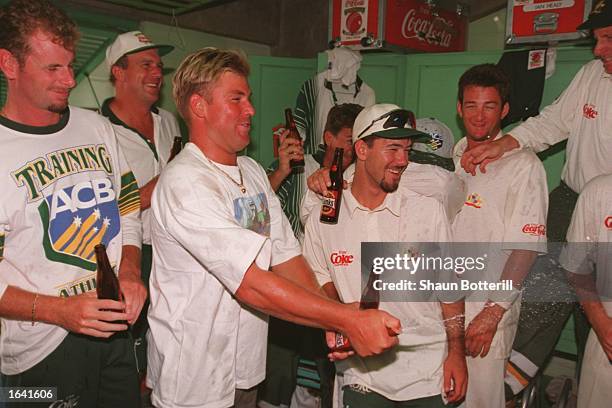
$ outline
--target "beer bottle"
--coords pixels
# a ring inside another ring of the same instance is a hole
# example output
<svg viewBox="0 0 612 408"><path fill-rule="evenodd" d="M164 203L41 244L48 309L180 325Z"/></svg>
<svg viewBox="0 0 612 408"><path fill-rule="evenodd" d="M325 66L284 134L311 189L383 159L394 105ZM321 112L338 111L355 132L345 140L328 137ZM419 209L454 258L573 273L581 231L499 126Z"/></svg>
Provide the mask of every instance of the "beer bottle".
<svg viewBox="0 0 612 408"><path fill-rule="evenodd" d="M301 141L301 138L293 117L292 110L289 108L285 108L285 116L286 122L285 126L289 131L288 137L296 139ZM290 162L290 167L293 169L299 169L303 168L305 164L303 159L299 160L292 159Z"/></svg>
<svg viewBox="0 0 612 408"><path fill-rule="evenodd" d="M98 299L107 299L121 301L121 296L118 278L115 274L110 264L107 254L105 245L101 243L94 247L97 265L96 290ZM126 321L117 321L112 323L128 324Z"/></svg>
<svg viewBox="0 0 612 408"><path fill-rule="evenodd" d="M182 149L182 141L181 137L175 137L173 143L168 161L169 163Z"/></svg>
<svg viewBox="0 0 612 408"><path fill-rule="evenodd" d="M362 292L359 307L360 310L374 309L378 309L380 301L380 293L374 287L374 282L378 275L370 271L368 281ZM331 350L334 351L349 351L353 349L347 336L343 335L342 333L336 332L335 335L335 343Z"/></svg>
<svg viewBox="0 0 612 408"><path fill-rule="evenodd" d="M343 161L343 148L336 148L335 150L330 173L331 185L324 197L321 208L320 219L321 223L333 224L337 224L340 209L343 187L343 171L342 167Z"/></svg>

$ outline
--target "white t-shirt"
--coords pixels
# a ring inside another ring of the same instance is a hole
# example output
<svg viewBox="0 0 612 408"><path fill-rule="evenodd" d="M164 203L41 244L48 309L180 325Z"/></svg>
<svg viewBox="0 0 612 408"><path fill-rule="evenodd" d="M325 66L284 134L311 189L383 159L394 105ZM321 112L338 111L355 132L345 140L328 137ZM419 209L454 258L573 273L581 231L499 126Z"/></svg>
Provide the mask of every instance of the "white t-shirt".
<svg viewBox="0 0 612 408"><path fill-rule="evenodd" d="M160 108L154 108L151 112L154 130L154 145L135 130L129 127L111 111L108 105L109 99L102 108L102 114L110 119L115 131L120 145L140 188L159 175L162 169L166 165L170 155L174 139L181 136L178 124L174 116L169 112ZM150 244L150 209L146 208L141 214L143 229L143 243Z"/></svg>
<svg viewBox="0 0 612 408"><path fill-rule="evenodd" d="M261 166L248 157L238 157L238 167L211 163L195 144L188 143L181 154L163 170L152 198L152 221L153 265L150 284L151 305L148 316L150 327L147 382L153 388L152 401L158 407L230 407L234 400L234 390L255 380L265 370L265 348L267 325L266 320L252 320L234 296L248 268L254 261L264 270L300 255L299 245ZM236 184L240 179L240 167L247 192L243 194ZM244 347L247 340L250 344L249 348Z"/></svg>
<svg viewBox="0 0 612 408"><path fill-rule="evenodd" d="M134 245L140 247L141 239L139 192L135 180L119 147L112 127L108 121L92 111L71 107L58 124L46 127L31 127L0 119L2 146L0 150L0 247L0 297L9 285L40 294L67 297L95 290L96 262L93 247L100 242L105 243L111 265L119 267L123 245ZM5 375L18 374L36 365L52 352L65 338L67 331L61 327L37 322L2 319L0 332L1 368Z"/></svg>
<svg viewBox="0 0 612 408"><path fill-rule="evenodd" d="M483 270L482 279L488 282L495 282L499 280L512 250L521 249L542 253L546 253L546 235L545 230L548 201L546 174L542 164L535 154L527 149L513 150L498 160L489 164L486 173L477 172L475 176L465 172L458 163L468 143L464 137L455 145L454 156L456 167L456 173L465 183L468 192L463 208L457 215L452 226L454 242L464 242L485 243L483 249L487 255L487 269ZM507 290L500 293L490 292L470 295L466 300L466 325L481 311L487 297L509 311L504 316L498 327L511 329L498 331L493 340L491 347L491 357L503 358L509 353L514 335L513 325L518 319L518 306L513 299L508 298ZM497 299L508 299L506 303Z"/></svg>
<svg viewBox="0 0 612 408"><path fill-rule="evenodd" d="M344 191L337 225L321 224L318 217L309 217L305 231L304 254L314 271L320 286L332 281L343 303L359 302L361 294L361 242L450 242L450 226L442 206L437 200L420 195L401 186L396 192L387 195L383 203L376 209L370 210L359 204L352 194L350 188ZM347 360L348 367L344 373L344 384L360 384L392 400L403 401L440 394L443 380L443 364L446 357L446 335L442 320L441 308L438 302L382 302L379 307L397 317L409 331L399 336L399 346L380 355L366 358L352 357ZM338 255L345 255L340 263ZM425 341L414 340L426 337Z"/></svg>
<svg viewBox="0 0 612 408"><path fill-rule="evenodd" d="M567 235L568 244L563 250L560 257L560 264L568 271L578 274L591 274L596 270L596 288L609 316L612 316L612 174L596 177L586 185L579 197Z"/></svg>
<svg viewBox="0 0 612 408"><path fill-rule="evenodd" d="M522 145L528 146L539 152L567 138L566 160L561 178L570 188L579 193L587 182L599 175L612 173L612 101L612 75L606 73L601 60L593 60L582 67L568 87L556 101L542 110L538 117L532 117L509 133Z"/></svg>

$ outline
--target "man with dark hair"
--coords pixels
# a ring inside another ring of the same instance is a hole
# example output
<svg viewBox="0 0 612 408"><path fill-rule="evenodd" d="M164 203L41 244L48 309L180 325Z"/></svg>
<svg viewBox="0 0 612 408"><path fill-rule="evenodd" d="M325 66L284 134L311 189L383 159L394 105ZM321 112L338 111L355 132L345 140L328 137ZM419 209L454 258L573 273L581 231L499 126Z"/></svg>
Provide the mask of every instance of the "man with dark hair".
<svg viewBox="0 0 612 408"><path fill-rule="evenodd" d="M120 34L106 50L106 64L110 71L110 77L115 89L115 97L107 99L102 105L101 114L111 120L119 143L139 186L143 236L141 264L141 272L144 283L148 287L152 256L150 232L150 205L151 195L161 171L171 157L171 151L176 139L180 140L181 136L178 124L175 118L170 112L155 106L159 99L163 78L162 74L163 64L160 57L173 50L172 46L155 44L139 30ZM140 316L132 331L135 338L135 347L139 372L143 377L146 372L146 345L145 336L147 328L145 311Z"/></svg>
<svg viewBox="0 0 612 408"><path fill-rule="evenodd" d="M337 327L351 338L357 352L364 355L378 354L397 343L397 338L388 332L397 333L401 330L398 320L383 311L361 311L329 300L322 295L307 264L263 168L251 158L237 155L250 143L251 118L254 114L247 78L249 66L243 54L236 51L205 48L188 55L174 74L173 87L175 101L190 130L190 141L181 154L163 170L152 198L152 242L154 247L151 280L151 305L148 316L151 331L147 380L152 389L152 403L160 407L252 407L256 401L253 387L264 379L268 314L297 323L329 329Z"/></svg>
<svg viewBox="0 0 612 408"><path fill-rule="evenodd" d="M583 66L575 76L565 91L550 105L544 108L538 116L530 118L493 143L480 146L466 153L460 162L467 172L474 173L478 166L484 171L487 166L506 152L525 146L539 153L567 139L565 164L562 171L560 184L550 192L547 224L547 234L550 242L564 242L577 199L586 183L597 176L612 173L612 139L609 134L612 127L612 0L597 0L588 18L577 29L591 30L596 41L593 53L596 58ZM531 318L520 323L512 353L518 357L511 359L508 373L510 394L517 394L523 389L525 384L538 373L549 359L567 319L574 309L574 303L558 302L545 304L526 304L522 307ZM542 291L568 291L558 283L565 281L563 272L556 268L537 269L540 273L530 275L527 286L535 286ZM589 326L580 310L576 310L574 316L579 361Z"/></svg>
<svg viewBox="0 0 612 408"><path fill-rule="evenodd" d="M75 83L72 67L75 43L78 37L76 26L64 13L45 0L16 0L0 9L0 68L7 79L8 91L6 103L0 112L0 131L3 141L0 156L0 186L3 193L0 202L0 315L2 319L1 365L3 385L10 387L57 387L54 405L136 408L140 400L135 362L126 322L130 324L137 319L146 297L146 291L140 279L140 233L138 188L119 147L110 123L92 112L68 106L68 97ZM98 243L106 246L111 264L118 269L120 289L124 302L96 299L96 261L93 249Z"/></svg>
<svg viewBox="0 0 612 408"><path fill-rule="evenodd" d="M316 216L309 217L305 230L304 253L324 291L331 298L354 304L361 301L363 284L362 269L370 271L361 242L405 242L404 253L421 253L419 242L448 242L450 238L450 225L442 204L435 199L411 191L400 179L407 177L408 155L413 140L430 139L428 135L413 128L409 119L412 113L391 104L375 104L362 110L355 121L352 139L356 158L354 175L349 187L343 194L337 225L323 224ZM380 304L381 309L390 311L408 324L411 332L401 336L399 346L387 354L364 359L349 356L347 352L334 352L332 356L338 359L349 358L341 363L343 373L343 406L354 408L445 407L444 396L451 402L458 402L464 397L467 385L467 376L463 337L463 300L448 303L439 301L433 293L431 298L423 296L420 302L409 296L384 300ZM340 253L350 260L346 262L335 262L335 256Z"/></svg>
<svg viewBox="0 0 612 408"><path fill-rule="evenodd" d="M299 141L286 137L286 130L281 136L281 144L279 148L279 159L273 163L268 170L268 176L272 186L276 191L284 212L288 218L295 235L301 243L305 232L300 219L300 203L307 190L306 178L321 167L330 167L336 146L343 149L343 169L353 162L352 129L356 116L364 108L360 105L347 103L333 106L329 111L325 125L322 144L314 155L304 155L305 166L303 172L292 173L289 163L302 149L298 147ZM297 365L299 356L315 360L320 381L321 399L322 407L331 407L331 383L333 383L333 366L327 360L323 336L320 330L295 325L291 323L272 318L270 324L268 359L266 363L266 380L259 388L260 407L289 406L296 385Z"/></svg>
<svg viewBox="0 0 612 408"><path fill-rule="evenodd" d="M487 268L476 278L489 282L512 280L514 289L511 293L501 291L475 292L466 298L466 344L469 381L466 402L467 408L480 407L500 408L505 406L504 387L504 370L516 329L520 305L520 287L525 276L529 271L537 253L547 251L544 224L546 214L547 196L546 176L542 165L536 155L529 151L522 150L507 155L497 163L491 165L487 173L479 173L474 176L469 175L457 166L456 172L465 182L468 193L464 206L453 222L453 239L460 242L493 243L487 249ZM501 69L491 64L481 64L468 69L459 80L457 111L463 122L466 136L457 143L454 150L454 158L456 165L464 153L501 137L501 122L510 109L507 100L508 80Z"/></svg>

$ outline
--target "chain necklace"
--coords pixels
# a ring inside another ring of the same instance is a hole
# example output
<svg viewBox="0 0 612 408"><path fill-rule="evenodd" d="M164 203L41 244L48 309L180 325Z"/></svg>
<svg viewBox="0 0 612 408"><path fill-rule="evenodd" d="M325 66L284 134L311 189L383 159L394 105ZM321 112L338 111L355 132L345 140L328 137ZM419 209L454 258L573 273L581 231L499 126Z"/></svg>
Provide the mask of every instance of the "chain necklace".
<svg viewBox="0 0 612 408"><path fill-rule="evenodd" d="M237 165L238 170L240 178L240 182L235 181L230 175L219 167L211 160L206 156L205 156L210 164L217 170L224 175L237 186L238 186L242 194L246 194L247 190L245 186L244 187L243 176L241 170L238 164Z"/></svg>

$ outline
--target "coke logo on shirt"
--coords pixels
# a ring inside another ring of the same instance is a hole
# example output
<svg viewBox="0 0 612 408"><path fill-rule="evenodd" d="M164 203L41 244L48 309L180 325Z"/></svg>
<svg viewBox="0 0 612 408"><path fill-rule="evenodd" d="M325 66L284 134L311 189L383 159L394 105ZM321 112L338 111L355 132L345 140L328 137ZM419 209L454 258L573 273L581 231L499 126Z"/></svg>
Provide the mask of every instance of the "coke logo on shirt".
<svg viewBox="0 0 612 408"><path fill-rule="evenodd" d="M605 219L604 224L607 229L612 229L612 216L609 216Z"/></svg>
<svg viewBox="0 0 612 408"><path fill-rule="evenodd" d="M330 254L330 260L334 266L346 266L350 265L353 261L354 260L354 256L350 254L349 254L345 251L337 251Z"/></svg>
<svg viewBox="0 0 612 408"><path fill-rule="evenodd" d="M522 232L526 234L537 236L545 236L546 232L546 228L545 225L539 224L525 224L522 229Z"/></svg>

